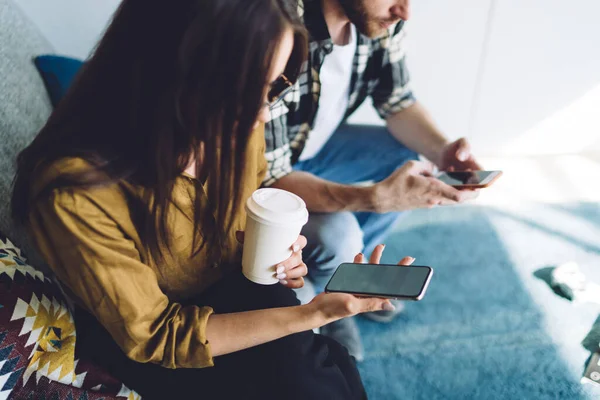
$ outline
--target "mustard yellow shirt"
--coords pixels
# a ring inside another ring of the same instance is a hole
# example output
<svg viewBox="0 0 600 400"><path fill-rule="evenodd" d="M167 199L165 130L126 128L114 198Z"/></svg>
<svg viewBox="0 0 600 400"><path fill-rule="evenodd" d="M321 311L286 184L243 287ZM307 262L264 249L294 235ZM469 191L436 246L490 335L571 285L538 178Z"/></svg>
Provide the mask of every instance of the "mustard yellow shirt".
<svg viewBox="0 0 600 400"><path fill-rule="evenodd" d="M193 368L213 366L210 346L206 337L207 320L213 311L211 307L183 306L177 302L196 296L222 277L223 271L220 265L208 265L204 249L194 256L192 247L193 219L193 200L196 195L206 197L206 193L196 193L192 178L184 175L176 179L169 221L173 231L172 257L168 257L162 265L156 265L149 255L132 220L134 210L130 209L129 196L136 196L142 200L142 189L124 182L101 188L69 190L55 190L50 197L34 204L30 218L29 233L41 254L62 283L66 285L78 304L94 315L107 330L129 358L142 363L156 363L168 368ZM248 145L243 183L241 189L244 202L258 188L266 172L264 127L254 131ZM34 183L33 187L45 184L60 174L76 172L91 166L81 159L72 158L58 161ZM240 212L234 223L222 264L239 259L240 249L235 237L235 230L243 230L245 223L245 212Z"/></svg>

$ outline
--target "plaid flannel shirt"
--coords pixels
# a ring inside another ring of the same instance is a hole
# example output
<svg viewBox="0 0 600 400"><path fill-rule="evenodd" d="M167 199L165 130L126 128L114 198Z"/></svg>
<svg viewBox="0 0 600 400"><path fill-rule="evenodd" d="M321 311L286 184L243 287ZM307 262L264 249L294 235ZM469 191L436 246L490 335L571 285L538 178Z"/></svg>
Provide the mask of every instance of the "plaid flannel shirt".
<svg viewBox="0 0 600 400"><path fill-rule="evenodd" d="M297 162L300 154L313 127L318 108L321 85L319 75L325 58L333 49L333 43L329 33L321 7L321 0L299 0L299 12L309 33L309 54L294 88L285 96L284 100L273 106L270 111L270 120L266 125L265 133L268 170L263 185L269 186L279 179L292 172L292 165ZM400 22L389 29L387 34L377 39L372 39L357 32L357 47L353 63L348 106L344 121L370 96L378 113L384 119L414 104L415 100L409 84L409 76L405 61L404 40L405 36L404 21Z"/></svg>

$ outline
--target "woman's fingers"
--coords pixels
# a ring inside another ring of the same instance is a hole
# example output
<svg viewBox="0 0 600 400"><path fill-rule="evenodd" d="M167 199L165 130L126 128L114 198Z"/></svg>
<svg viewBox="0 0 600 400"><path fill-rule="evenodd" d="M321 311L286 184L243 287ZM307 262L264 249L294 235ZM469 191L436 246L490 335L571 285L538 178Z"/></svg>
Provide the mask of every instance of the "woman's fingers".
<svg viewBox="0 0 600 400"><path fill-rule="evenodd" d="M297 278L301 276L305 276L307 272L306 264L303 263L302 254L302 249L306 246L307 242L306 237L300 235L297 240L292 246L293 253L289 258L275 267L276 271L276 276L280 281ZM298 269L292 273L293 269Z"/></svg>
<svg viewBox="0 0 600 400"><path fill-rule="evenodd" d="M374 250L370 258L369 263L374 264L379 264L384 250L386 245L380 244ZM398 265L405 266L411 265L415 260L415 258L408 256L406 256L399 261ZM354 263L365 263L365 258L363 254L359 252L354 258Z"/></svg>
<svg viewBox="0 0 600 400"><path fill-rule="evenodd" d="M287 287L292 289L296 289L300 288L304 286L304 279L301 277L296 279L284 280L280 281L280 283Z"/></svg>
<svg viewBox="0 0 600 400"><path fill-rule="evenodd" d="M284 277L280 278L278 275L278 279L287 279L287 280L300 278L306 276L308 271L307 266L304 262L301 263L295 267L284 273L285 275Z"/></svg>
<svg viewBox="0 0 600 400"><path fill-rule="evenodd" d="M379 264L384 250L385 249L385 245L381 244L376 246L372 254L371 253L370 261L368 261L372 264Z"/></svg>
<svg viewBox="0 0 600 400"><path fill-rule="evenodd" d="M297 240L293 245L292 243L292 251L295 253L303 249L307 244L307 240L305 236L301 235L300 235Z"/></svg>
<svg viewBox="0 0 600 400"><path fill-rule="evenodd" d="M301 250L293 253L288 259L276 266L276 274L279 275L283 273L287 273L290 270L303 263L302 254Z"/></svg>
<svg viewBox="0 0 600 400"><path fill-rule="evenodd" d="M395 309L391 302L387 299L375 298L364 298L360 299L356 299L361 303L359 304L360 313L378 311L382 310L391 311Z"/></svg>
<svg viewBox="0 0 600 400"><path fill-rule="evenodd" d="M358 253L354 258L354 263L357 264L365 263L366 259L365 260L364 254L360 253Z"/></svg>
<svg viewBox="0 0 600 400"><path fill-rule="evenodd" d="M403 266L408 266L412 264L415 260L415 258L409 256L405 256L398 264L398 265Z"/></svg>
<svg viewBox="0 0 600 400"><path fill-rule="evenodd" d="M385 245L381 244L377 246L376 246L369 260L369 263L374 264L379 264L382 255L385 248ZM358 253L354 258L354 263L366 263L366 258L363 253Z"/></svg>

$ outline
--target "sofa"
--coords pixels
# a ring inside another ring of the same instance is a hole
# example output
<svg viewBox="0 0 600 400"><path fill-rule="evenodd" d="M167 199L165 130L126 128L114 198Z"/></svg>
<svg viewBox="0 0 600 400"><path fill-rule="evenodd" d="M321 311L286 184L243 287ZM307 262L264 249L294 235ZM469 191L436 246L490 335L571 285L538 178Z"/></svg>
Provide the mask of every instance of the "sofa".
<svg viewBox="0 0 600 400"><path fill-rule="evenodd" d="M0 400L5 399L137 399L141 397L91 361L78 356L73 310L73 305L27 239L23 231L12 222L9 213L11 184L14 176L16 156L35 136L52 112L52 105L45 86L33 62L35 56L54 53L52 47L36 27L12 0L0 0L0 155L0 276Z"/></svg>

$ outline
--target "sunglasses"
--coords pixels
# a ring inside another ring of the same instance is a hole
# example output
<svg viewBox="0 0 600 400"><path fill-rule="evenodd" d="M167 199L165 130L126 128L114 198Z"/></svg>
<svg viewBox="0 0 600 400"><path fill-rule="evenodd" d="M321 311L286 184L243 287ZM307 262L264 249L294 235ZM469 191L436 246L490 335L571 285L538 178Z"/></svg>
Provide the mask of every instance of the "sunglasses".
<svg viewBox="0 0 600 400"><path fill-rule="evenodd" d="M282 101L285 96L292 91L294 85L283 73L271 84L267 97L268 102L264 105L271 107L277 104Z"/></svg>

